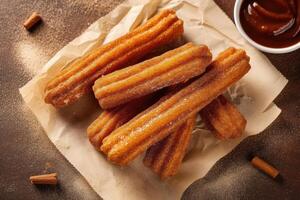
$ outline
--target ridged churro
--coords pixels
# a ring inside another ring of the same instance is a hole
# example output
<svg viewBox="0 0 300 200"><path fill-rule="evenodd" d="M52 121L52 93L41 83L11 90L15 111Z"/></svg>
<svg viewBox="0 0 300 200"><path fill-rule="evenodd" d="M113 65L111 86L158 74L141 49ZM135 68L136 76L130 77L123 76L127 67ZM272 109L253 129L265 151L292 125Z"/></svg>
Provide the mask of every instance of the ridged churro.
<svg viewBox="0 0 300 200"><path fill-rule="evenodd" d="M109 135L114 130L130 120L131 119L136 115L145 109L153 103L154 103L156 98L155 95L149 95L144 97L143 97L133 101L125 105L121 106L118 107L111 110L104 110L99 116L87 129L87 134L90 141L96 149L100 151L100 148L102 144L103 139Z"/></svg>
<svg viewBox="0 0 300 200"><path fill-rule="evenodd" d="M161 179L164 179L168 177L172 176L176 174L178 170L186 152L196 120L196 114L190 118L183 124L177 129L168 136L156 144L150 147L147 151L143 160L144 164L160 176Z"/></svg>
<svg viewBox="0 0 300 200"><path fill-rule="evenodd" d="M70 104L78 100L82 96L90 91L95 80L101 76L119 69L136 63L143 57L154 49L172 41L182 35L183 31L183 22L177 18L174 10L164 10L152 18L143 25L137 28L123 36L96 49L81 58L77 59L64 69L48 83L45 89L45 102L53 105L56 107L62 107Z"/></svg>
<svg viewBox="0 0 300 200"><path fill-rule="evenodd" d="M249 62L249 58L243 50L238 50L233 48L229 48L218 56L214 62L209 66L206 73L183 88L178 91L167 94L156 103L135 117L127 123L117 129L107 137L103 141L101 149L107 156L108 160L116 164L123 165L127 164L144 151L167 136L189 118L194 115L213 100L220 95L230 86L238 80L249 71L250 67Z"/></svg>
<svg viewBox="0 0 300 200"><path fill-rule="evenodd" d="M221 95L206 106L199 112L201 117L208 128L220 139L233 139L241 136L244 132L247 121L235 106L222 95Z"/></svg>
<svg viewBox="0 0 300 200"><path fill-rule="evenodd" d="M100 78L96 81L93 87L94 93L100 104L103 109L107 109L115 107L123 103L148 94L165 87L186 81L193 77L197 76L203 73L211 61L211 53L207 46L203 45L195 45L191 43L187 44L158 56L140 63L114 72Z"/></svg>

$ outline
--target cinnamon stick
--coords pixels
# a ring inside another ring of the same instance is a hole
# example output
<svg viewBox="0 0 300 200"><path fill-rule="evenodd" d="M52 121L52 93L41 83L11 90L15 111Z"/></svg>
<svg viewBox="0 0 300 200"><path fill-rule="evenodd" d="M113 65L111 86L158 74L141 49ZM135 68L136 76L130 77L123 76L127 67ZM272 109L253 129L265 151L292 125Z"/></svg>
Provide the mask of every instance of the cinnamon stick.
<svg viewBox="0 0 300 200"><path fill-rule="evenodd" d="M276 168L272 166L257 156L255 156L251 161L252 165L257 168L259 169L273 178L276 178L278 176L279 172Z"/></svg>
<svg viewBox="0 0 300 200"><path fill-rule="evenodd" d="M36 12L33 12L31 16L23 23L23 26L28 30L29 30L42 19L40 15Z"/></svg>
<svg viewBox="0 0 300 200"><path fill-rule="evenodd" d="M56 185L57 183L57 173L50 173L52 174L48 174L40 175L30 176L30 178L29 178L32 184L41 184L52 185Z"/></svg>

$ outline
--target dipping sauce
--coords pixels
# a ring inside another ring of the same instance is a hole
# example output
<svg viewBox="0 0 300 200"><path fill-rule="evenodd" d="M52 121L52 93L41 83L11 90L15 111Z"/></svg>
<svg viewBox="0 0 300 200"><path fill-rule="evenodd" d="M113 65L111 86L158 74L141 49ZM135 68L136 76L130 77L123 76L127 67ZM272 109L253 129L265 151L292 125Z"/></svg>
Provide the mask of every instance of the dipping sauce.
<svg viewBox="0 0 300 200"><path fill-rule="evenodd" d="M275 48L279 48L291 46L296 43L300 42L300 0L244 0L241 7L240 14L240 18L241 24L244 30L249 37L256 42L264 46Z"/></svg>

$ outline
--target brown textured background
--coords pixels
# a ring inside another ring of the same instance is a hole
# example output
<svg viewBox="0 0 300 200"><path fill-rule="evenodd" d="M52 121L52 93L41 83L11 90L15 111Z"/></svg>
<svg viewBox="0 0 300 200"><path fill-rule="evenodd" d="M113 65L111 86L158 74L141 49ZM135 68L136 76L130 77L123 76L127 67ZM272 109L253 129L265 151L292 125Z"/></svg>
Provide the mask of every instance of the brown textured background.
<svg viewBox="0 0 300 200"><path fill-rule="evenodd" d="M22 86L34 76L43 64L61 48L87 28L95 20L111 11L122 0L54 0L50 1L34 0L29 1L23 0L2 0L0 5L0 22L1 26L0 37L0 58L1 70L0 83L1 87L0 98L1 113L0 124L1 135L0 152L0 199L100 199L83 178L64 158L49 140L33 115L23 102L17 88ZM300 50L291 53L280 55L267 54L272 63L289 79L288 85L276 100L277 105L282 109L282 113L274 123L263 133L257 136L251 137L242 142L235 150L216 164L207 176L193 184L183 195L183 199L299 199L297 194L300 189L300 76ZM247 156L252 153L257 154L276 166L282 173L282 180L275 181L251 167L247 160ZM28 180L29 175L55 171L59 174L60 184L56 187L37 187L30 184ZM23 20L34 11L40 12L45 22L30 34L23 29L22 24ZM234 0L215 0L231 18Z"/></svg>

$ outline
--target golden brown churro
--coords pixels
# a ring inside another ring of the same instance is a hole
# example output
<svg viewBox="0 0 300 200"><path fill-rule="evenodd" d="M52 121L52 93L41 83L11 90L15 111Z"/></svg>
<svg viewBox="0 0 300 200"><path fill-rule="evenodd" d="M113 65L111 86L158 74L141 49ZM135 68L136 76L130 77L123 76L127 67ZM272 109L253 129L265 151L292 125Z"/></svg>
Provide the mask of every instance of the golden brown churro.
<svg viewBox="0 0 300 200"><path fill-rule="evenodd" d="M186 152L196 120L196 114L190 118L183 124L177 129L164 139L149 148L147 151L143 161L146 166L159 175L162 180L168 177L172 176L176 174L178 170Z"/></svg>
<svg viewBox="0 0 300 200"><path fill-rule="evenodd" d="M243 50L238 50L233 48L229 48L218 56L214 62L209 67L206 73L183 88L176 92L167 95L163 97L156 103L138 115L127 123L117 129L110 135L104 139L101 149L107 156L108 160L119 165L126 165L141 153L154 144L160 141L177 128L189 118L194 115L213 100L220 95L230 86L238 80L249 71L250 67L249 62L249 58Z"/></svg>
<svg viewBox="0 0 300 200"><path fill-rule="evenodd" d="M143 25L139 27L119 38L94 50L90 53L75 61L62 71L48 83L45 89L45 102L53 105L56 107L62 107L70 104L78 100L82 96L90 91L96 79L103 75L135 63L154 49L172 41L182 35L183 31L183 22L177 18L174 10L164 10L152 18Z"/></svg>
<svg viewBox="0 0 300 200"><path fill-rule="evenodd" d="M93 86L94 93L100 104L103 109L107 109L115 107L123 103L148 94L165 87L189 80L191 78L202 74L211 61L211 53L207 46L203 45L196 45L189 43L176 49L167 52L162 55L132 66L114 72L98 79Z"/></svg>
<svg viewBox="0 0 300 200"><path fill-rule="evenodd" d="M241 136L245 129L246 124L246 120L236 107L222 95L221 95L206 106L199 112L202 119L209 129L211 129L216 136L221 139L231 139L236 138Z"/></svg>
<svg viewBox="0 0 300 200"><path fill-rule="evenodd" d="M158 99L153 95L149 95L144 97L143 97L133 101L125 105L121 106L118 107L111 110L104 110L94 122L88 127L87 132L88 137L90 141L96 149L100 151L100 148L102 144L103 139L109 135L114 130L127 122L131 119L136 115L145 109L153 103L154 103L155 99Z"/></svg>

